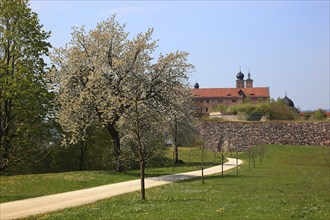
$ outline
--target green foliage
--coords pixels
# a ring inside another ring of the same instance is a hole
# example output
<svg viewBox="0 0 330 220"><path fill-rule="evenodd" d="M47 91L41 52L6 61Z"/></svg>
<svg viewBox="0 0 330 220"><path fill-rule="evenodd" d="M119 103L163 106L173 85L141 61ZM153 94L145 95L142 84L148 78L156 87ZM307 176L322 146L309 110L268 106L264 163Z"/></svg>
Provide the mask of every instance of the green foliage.
<svg viewBox="0 0 330 220"><path fill-rule="evenodd" d="M309 120L320 121L326 119L327 115L326 117L326 111L322 110L324 109L319 109L315 111L313 111L303 112L303 119L305 120Z"/></svg>
<svg viewBox="0 0 330 220"><path fill-rule="evenodd" d="M297 111L294 109L289 108L281 99L276 100L278 101L271 100L271 101L266 103L264 102L258 102L256 103L247 101L241 104L229 106L227 110L227 112L228 112L239 115L241 119L244 119L250 121L258 121L264 116L265 116L270 120L295 120L299 119L299 115Z"/></svg>
<svg viewBox="0 0 330 220"><path fill-rule="evenodd" d="M38 170L34 169L32 173L38 173L61 172L75 171L82 170L109 170L114 169L115 165L113 161L112 154L113 151L112 144L107 137L108 135L104 128L94 128L90 130L90 131L88 136L84 142L81 142L74 145L64 146L54 148L52 152L39 163L39 166L43 167L43 170Z"/></svg>
<svg viewBox="0 0 330 220"><path fill-rule="evenodd" d="M6 171L6 175L29 174L45 173L64 172L83 170L112 170L115 168L115 164L113 160L113 152L112 143L108 138L108 134L104 128L98 128L96 127L90 130L89 134L82 146L81 143L68 146L61 146L62 139L60 126L54 122L53 124L49 124L49 129L45 129L43 138L48 147L45 151L35 155L31 155L28 159L22 161L15 166L9 167Z"/></svg>
<svg viewBox="0 0 330 220"><path fill-rule="evenodd" d="M237 176L234 170L223 177L217 175L206 177L206 184L201 184L199 179L180 182L147 190L148 200L143 202L138 200L137 192L118 196L87 205L32 217L27 219L134 219L166 219L170 218L177 219L296 219L330 219L330 213L329 170L330 166L329 149L322 147L298 146L267 146L263 163L249 172L247 164L248 155L243 154L245 161Z"/></svg>
<svg viewBox="0 0 330 220"><path fill-rule="evenodd" d="M211 112L221 112L224 113L222 112L227 112L228 106L224 104L219 105L213 106L211 108Z"/></svg>
<svg viewBox="0 0 330 220"><path fill-rule="evenodd" d="M61 131L58 124L52 119L48 119L47 121L44 121L43 125L40 129L36 131L36 136L31 142L31 148L34 147L31 151L31 154L27 157L23 159L18 163L8 167L6 170L6 175L28 174L33 173L42 173L53 172L53 169L51 167L52 164L50 158L53 158L55 152L61 149L60 147L61 137ZM68 157L69 162L71 158Z"/></svg>
<svg viewBox="0 0 330 220"><path fill-rule="evenodd" d="M40 154L38 153L48 147L47 142L52 141L47 138L47 133L51 132L49 125L52 123L49 117L49 110L52 108L51 101L54 95L48 92L45 79L45 63L42 56L47 55L50 45L47 41L51 33L43 31L36 14L32 12L25 0L16 1L8 0L1 0L0 5L0 109L0 172L4 172L8 168L23 160L28 159L33 155Z"/></svg>
<svg viewBox="0 0 330 220"><path fill-rule="evenodd" d="M304 112L303 115L303 119L306 120L310 120L312 115L312 112Z"/></svg>
<svg viewBox="0 0 330 220"><path fill-rule="evenodd" d="M297 111L293 109L291 109L281 100L279 100L275 102L270 102L269 111L269 119L272 120L295 120L299 119L299 115Z"/></svg>
<svg viewBox="0 0 330 220"><path fill-rule="evenodd" d="M326 118L326 112L324 110L320 109L317 110L312 113L311 119L316 120L322 120Z"/></svg>
<svg viewBox="0 0 330 220"><path fill-rule="evenodd" d="M232 112L231 113L240 115L240 118L243 119L250 121L259 121L262 117L263 116L268 114L269 110L269 103L265 103L261 102L255 103L249 102L245 102L245 103L237 105L230 106L228 109L228 112Z"/></svg>

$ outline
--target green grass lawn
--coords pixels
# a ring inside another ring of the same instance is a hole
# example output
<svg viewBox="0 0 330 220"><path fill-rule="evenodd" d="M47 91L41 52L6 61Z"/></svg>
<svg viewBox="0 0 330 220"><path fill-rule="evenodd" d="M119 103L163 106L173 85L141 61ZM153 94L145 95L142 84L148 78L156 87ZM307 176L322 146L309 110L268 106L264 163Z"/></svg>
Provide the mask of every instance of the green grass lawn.
<svg viewBox="0 0 330 220"><path fill-rule="evenodd" d="M139 170L133 170L131 171L127 171L123 173L119 173L112 171L88 171L70 172L62 173L42 174L7 176L0 176L0 203L17 200L64 192L92 187L135 179L139 179ZM174 171L172 164L172 150L168 149L164 158L159 159L152 163L152 167L147 167L146 172L146 177L176 173L185 172L199 169L200 164L199 162L198 149L194 148L183 147L179 149L179 157L186 163L175 166ZM214 158L214 152L208 151L206 161L208 166L216 165Z"/></svg>
<svg viewBox="0 0 330 220"><path fill-rule="evenodd" d="M265 156L261 164L257 161L256 168L249 169L246 155L240 155L246 160L236 176L236 171L228 172L223 178L218 175L207 177L204 185L200 179L196 179L149 189L146 193L147 201L140 201L139 192L131 193L107 199L91 204L79 207L66 209L62 211L31 217L28 219L330 219L330 192L329 171L330 167L329 148L321 147L295 146L267 146Z"/></svg>

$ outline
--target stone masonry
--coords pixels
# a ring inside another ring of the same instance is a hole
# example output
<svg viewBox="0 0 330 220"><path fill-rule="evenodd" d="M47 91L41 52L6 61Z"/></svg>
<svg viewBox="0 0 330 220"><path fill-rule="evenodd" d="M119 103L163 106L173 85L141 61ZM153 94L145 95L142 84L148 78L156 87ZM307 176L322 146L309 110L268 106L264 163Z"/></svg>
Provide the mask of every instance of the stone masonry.
<svg viewBox="0 0 330 220"><path fill-rule="evenodd" d="M202 128L202 135L208 148L212 148L217 147L220 139L224 141L230 141L231 145L237 147L241 150L247 147L254 146L260 144L270 144L293 145L330 146L330 122L204 122Z"/></svg>

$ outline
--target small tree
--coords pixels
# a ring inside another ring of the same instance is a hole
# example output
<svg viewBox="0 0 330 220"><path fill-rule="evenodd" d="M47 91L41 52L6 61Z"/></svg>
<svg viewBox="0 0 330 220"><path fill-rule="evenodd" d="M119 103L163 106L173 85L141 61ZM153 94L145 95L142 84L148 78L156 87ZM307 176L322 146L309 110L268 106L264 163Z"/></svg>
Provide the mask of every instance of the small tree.
<svg viewBox="0 0 330 220"><path fill-rule="evenodd" d="M134 101L134 106L131 113L125 116L124 121L122 125L123 131L123 143L126 147L129 154L133 157L135 161L139 162L140 166L141 193L141 199L145 201L145 168L147 163L152 157L156 156L160 149L163 145L163 139L162 130L159 121L160 117L154 109L150 109L148 105L145 103L136 99Z"/></svg>
<svg viewBox="0 0 330 220"><path fill-rule="evenodd" d="M236 172L238 176L238 168L239 170L238 163L238 149L239 148L235 147L236 157Z"/></svg>
<svg viewBox="0 0 330 220"><path fill-rule="evenodd" d="M262 145L258 145L254 148L256 148L256 151L259 156L259 164L261 164L264 157L265 147Z"/></svg>
<svg viewBox="0 0 330 220"><path fill-rule="evenodd" d="M238 166L238 154L239 156L238 151L238 147L236 145L232 145L229 141L229 148L235 151L236 163L236 173L238 176L238 171L239 167Z"/></svg>
<svg viewBox="0 0 330 220"><path fill-rule="evenodd" d="M225 148L225 142L223 137L220 137L220 138L217 145L217 154L221 161L221 175L223 178L224 174L224 167L225 151L226 151Z"/></svg>
<svg viewBox="0 0 330 220"><path fill-rule="evenodd" d="M206 150L208 149L206 147L203 140L201 139L199 139L196 143L198 147L198 151L196 152L197 156L200 160L200 167L201 171L202 183L205 183L204 173L205 165L205 161L207 158Z"/></svg>
<svg viewBox="0 0 330 220"><path fill-rule="evenodd" d="M257 152L255 147L249 147L247 151L248 152L249 160L249 172L251 169L251 159L253 162L253 166L255 169L255 159Z"/></svg>

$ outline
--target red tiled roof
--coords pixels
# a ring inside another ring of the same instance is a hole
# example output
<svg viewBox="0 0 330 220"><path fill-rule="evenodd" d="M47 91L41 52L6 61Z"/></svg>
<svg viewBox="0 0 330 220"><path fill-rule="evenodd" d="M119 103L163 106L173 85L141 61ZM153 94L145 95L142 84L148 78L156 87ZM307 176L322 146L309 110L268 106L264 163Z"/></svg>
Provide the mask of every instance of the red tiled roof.
<svg viewBox="0 0 330 220"><path fill-rule="evenodd" d="M259 87L261 88L255 87L257 88L206 88L192 89L190 90L193 96L196 97L214 98L219 97L239 97L239 91L242 90L246 97L269 97L270 95L269 88L267 87Z"/></svg>

